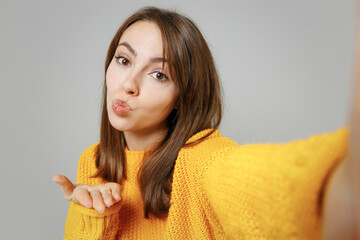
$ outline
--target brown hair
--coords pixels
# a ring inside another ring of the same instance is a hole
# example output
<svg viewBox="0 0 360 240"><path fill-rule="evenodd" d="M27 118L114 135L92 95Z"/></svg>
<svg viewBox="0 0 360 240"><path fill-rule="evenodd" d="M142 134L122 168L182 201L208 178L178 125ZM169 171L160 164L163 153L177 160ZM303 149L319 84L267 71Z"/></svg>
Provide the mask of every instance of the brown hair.
<svg viewBox="0 0 360 240"><path fill-rule="evenodd" d="M126 29L135 22L141 20L154 22L161 30L163 45L163 54L168 61L171 76L177 88L177 97L174 110L170 114L168 118L168 130L167 134L160 144L152 151L145 155L146 158L138 174L144 205L144 214L147 219L150 213L158 217L169 210L173 170L178 153L182 147L198 143L214 132L218 127L222 118L221 89L218 77L211 53L204 38L198 28L189 18L172 11L151 7L146 7L137 11L126 20L116 33L110 44L107 55L105 67L105 74L114 56L119 40ZM126 178L125 140L123 132L117 130L111 126L108 116L106 98L107 92L105 79L103 90L103 100L101 124L100 143L97 154L96 165L98 170L95 176L114 182L120 182ZM197 141L185 144L188 139L197 132L209 128L213 128L211 132Z"/></svg>

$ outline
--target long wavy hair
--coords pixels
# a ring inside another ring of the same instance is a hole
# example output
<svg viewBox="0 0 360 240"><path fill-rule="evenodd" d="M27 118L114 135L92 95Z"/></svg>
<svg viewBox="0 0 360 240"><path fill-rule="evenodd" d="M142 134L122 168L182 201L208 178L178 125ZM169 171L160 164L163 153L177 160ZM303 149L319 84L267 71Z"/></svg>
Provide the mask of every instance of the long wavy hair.
<svg viewBox="0 0 360 240"><path fill-rule="evenodd" d="M150 214L158 217L167 212L170 206L170 196L172 188L172 177L176 159L181 147L197 144L214 132L219 127L222 116L221 88L213 59L207 43L196 25L188 18L173 11L151 7L146 7L137 11L125 20L116 33L109 46L105 66L105 76L109 65L113 58L120 39L125 30L137 21L150 21L158 26L161 32L163 45L163 55L168 61L171 76L177 89L177 96L174 109L167 118L168 130L164 139L152 151L145 155L146 160L138 172L138 178L144 204L144 215L147 219ZM108 117L106 97L107 96L106 79L103 86L103 98L101 123L100 142L96 155L96 165L98 170L94 177L100 177L107 181L120 183L126 179L126 160L125 151L126 143L123 132L117 130L111 125ZM186 143L189 138L198 132L209 128L213 130L196 142Z"/></svg>

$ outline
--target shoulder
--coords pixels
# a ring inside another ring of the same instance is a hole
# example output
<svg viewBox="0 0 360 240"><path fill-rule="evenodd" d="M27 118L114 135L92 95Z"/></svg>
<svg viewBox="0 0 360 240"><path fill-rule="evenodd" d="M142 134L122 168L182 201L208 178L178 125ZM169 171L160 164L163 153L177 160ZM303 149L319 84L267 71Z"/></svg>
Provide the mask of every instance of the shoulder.
<svg viewBox="0 0 360 240"><path fill-rule="evenodd" d="M97 155L100 143L95 143L84 150L81 155L78 163L80 168L81 167L85 167L88 168L93 166L91 165L95 165L95 162Z"/></svg>
<svg viewBox="0 0 360 240"><path fill-rule="evenodd" d="M99 141L98 143L96 143L92 145L91 145L85 149L82 153L80 157L80 159L85 158L93 158L97 153L98 149L100 145Z"/></svg>
<svg viewBox="0 0 360 240"><path fill-rule="evenodd" d="M95 143L86 148L82 153L80 157L87 157L91 156L90 157L95 154L96 154L98 149L100 146L100 142L96 142L98 143Z"/></svg>
<svg viewBox="0 0 360 240"><path fill-rule="evenodd" d="M98 151L100 143L95 143L84 150L79 159L78 164L77 178L76 183L79 184L89 184L93 185L98 184L100 183L100 179L91 177L97 172L96 161Z"/></svg>
<svg viewBox="0 0 360 240"><path fill-rule="evenodd" d="M218 152L226 151L226 149L231 148L238 146L236 142L222 135L219 130L215 130L213 133L203 140L194 144L190 144L196 141L204 136L209 133L212 129L208 129L200 132L191 137L187 142L188 146L185 146L180 150L179 155L185 154L187 155L189 154L193 156L198 156L202 158L205 156L208 156L212 154L216 154Z"/></svg>
<svg viewBox="0 0 360 240"><path fill-rule="evenodd" d="M234 141L222 135L218 129L209 136L203 140L197 143L184 146L179 152L177 160L176 159L175 169L187 169L187 172L193 172L200 176L201 174L211 163L215 159L219 161L226 156L229 152L238 147L238 144ZM212 130L208 129L200 132L191 137L186 143L191 143L199 139L207 134Z"/></svg>

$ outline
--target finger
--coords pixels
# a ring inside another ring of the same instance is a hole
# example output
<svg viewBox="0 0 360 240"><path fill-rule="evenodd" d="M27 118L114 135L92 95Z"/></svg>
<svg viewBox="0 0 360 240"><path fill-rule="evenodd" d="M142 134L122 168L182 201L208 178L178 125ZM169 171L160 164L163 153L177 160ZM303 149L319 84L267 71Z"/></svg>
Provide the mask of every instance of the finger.
<svg viewBox="0 0 360 240"><path fill-rule="evenodd" d="M113 197L117 202L121 200L121 188L120 184L116 183L109 183L110 185L110 189Z"/></svg>
<svg viewBox="0 0 360 240"><path fill-rule="evenodd" d="M80 185L79 186L75 188L73 195L73 202L79 203L80 204L87 208L91 208L93 202L89 192L86 188Z"/></svg>
<svg viewBox="0 0 360 240"><path fill-rule="evenodd" d="M52 179L55 183L59 184L59 185L61 188L64 198L70 201L71 201L71 196L73 192L75 187L70 180L66 177L62 175L54 175Z"/></svg>
<svg viewBox="0 0 360 240"><path fill-rule="evenodd" d="M114 201L110 190L109 187L102 187L100 191L103 199L106 206L107 207L109 207L113 205L114 203Z"/></svg>
<svg viewBox="0 0 360 240"><path fill-rule="evenodd" d="M103 213L105 210L105 204L101 194L98 189L94 188L94 189L90 191L90 195L92 199L93 207L95 209L100 213Z"/></svg>

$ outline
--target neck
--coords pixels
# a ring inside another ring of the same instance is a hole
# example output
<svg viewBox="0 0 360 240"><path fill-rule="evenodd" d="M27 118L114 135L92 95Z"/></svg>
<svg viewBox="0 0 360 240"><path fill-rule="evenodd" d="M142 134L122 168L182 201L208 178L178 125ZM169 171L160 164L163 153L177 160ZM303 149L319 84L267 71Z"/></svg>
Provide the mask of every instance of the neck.
<svg viewBox="0 0 360 240"><path fill-rule="evenodd" d="M130 151L134 151L147 150L152 148L156 146L163 140L167 133L167 129L158 129L160 130L152 131L138 131L124 132L124 135L127 147Z"/></svg>

